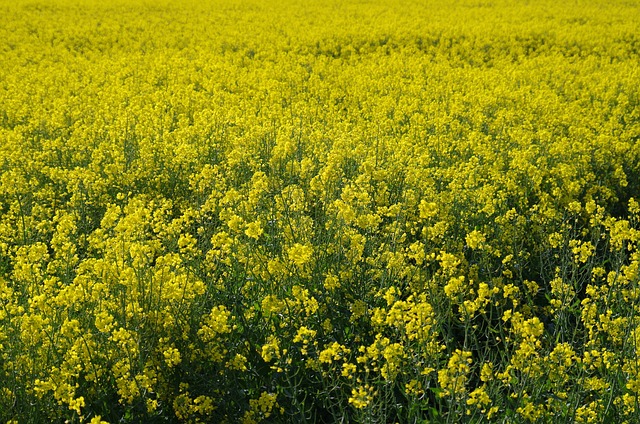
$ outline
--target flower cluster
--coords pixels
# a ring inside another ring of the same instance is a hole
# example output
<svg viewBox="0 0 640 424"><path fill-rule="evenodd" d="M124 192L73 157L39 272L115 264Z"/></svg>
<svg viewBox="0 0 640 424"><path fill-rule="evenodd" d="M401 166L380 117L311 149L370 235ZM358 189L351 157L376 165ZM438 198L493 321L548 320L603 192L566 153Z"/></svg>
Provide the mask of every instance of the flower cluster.
<svg viewBox="0 0 640 424"><path fill-rule="evenodd" d="M568 2L456 1L186 0L182 1L0 0L0 325L0 422L43 422L469 422L640 422L640 249L640 26L640 8L624 0Z"/></svg>

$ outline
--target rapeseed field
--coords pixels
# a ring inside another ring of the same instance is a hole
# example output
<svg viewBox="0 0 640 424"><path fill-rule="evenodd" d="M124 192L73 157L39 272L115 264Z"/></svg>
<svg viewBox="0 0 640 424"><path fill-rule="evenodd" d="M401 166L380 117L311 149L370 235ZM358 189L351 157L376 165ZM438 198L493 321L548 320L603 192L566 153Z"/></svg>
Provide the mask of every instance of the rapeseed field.
<svg viewBox="0 0 640 424"><path fill-rule="evenodd" d="M640 423L640 3L633 1L397 0L0 0L0 422L7 423L570 423Z"/></svg>

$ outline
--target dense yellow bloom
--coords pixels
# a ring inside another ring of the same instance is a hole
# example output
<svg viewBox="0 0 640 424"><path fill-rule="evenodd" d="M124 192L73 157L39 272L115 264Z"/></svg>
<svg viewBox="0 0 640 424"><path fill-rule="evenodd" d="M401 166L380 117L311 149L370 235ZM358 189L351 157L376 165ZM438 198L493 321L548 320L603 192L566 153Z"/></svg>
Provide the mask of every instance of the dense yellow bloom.
<svg viewBox="0 0 640 424"><path fill-rule="evenodd" d="M270 362L281 357L281 353L279 344L278 340L274 337L270 335L268 342L262 346L261 355L265 362Z"/></svg>
<svg viewBox="0 0 640 424"><path fill-rule="evenodd" d="M296 265L300 267L304 265L310 261L312 257L313 253L313 248L308 245L303 245L299 243L296 243L289 249L288 254L289 259Z"/></svg>
<svg viewBox="0 0 640 424"><path fill-rule="evenodd" d="M472 249L479 249L486 240L486 238L484 234L477 230L475 230L468 234L467 235L465 239L468 246Z"/></svg>
<svg viewBox="0 0 640 424"><path fill-rule="evenodd" d="M245 230L245 234L250 237L256 240L258 240L263 233L263 229L260 222L256 221L248 224Z"/></svg>
<svg viewBox="0 0 640 424"><path fill-rule="evenodd" d="M293 340L295 342L300 342L306 344L307 344L314 338L317 333L315 330L308 329L307 327L303 326L301 326L298 330Z"/></svg>
<svg viewBox="0 0 640 424"><path fill-rule="evenodd" d="M321 420L335 422L509 422L636 422L640 383L640 285L640 163L639 8L625 0L566 2L461 1L247 0L238 1L0 0L0 422L240 422Z"/></svg>
<svg viewBox="0 0 640 424"><path fill-rule="evenodd" d="M350 353L350 349L343 346L336 342L334 342L328 346L320 352L319 357L319 362L329 364L335 361L340 360Z"/></svg>
<svg viewBox="0 0 640 424"><path fill-rule="evenodd" d="M277 395L272 393L263 392L258 399L250 399L250 410L246 412L241 422L245 424L257 423L271 416L275 407L277 407Z"/></svg>
<svg viewBox="0 0 640 424"><path fill-rule="evenodd" d="M212 309L210 313L206 318L202 327L199 332L205 340L212 340L219 334L230 332L229 320L231 315L224 306L217 306Z"/></svg>
<svg viewBox="0 0 640 424"><path fill-rule="evenodd" d="M375 394L373 387L369 385L364 386L360 386L356 388L352 389L351 398L350 396L348 400L355 408L360 409L366 408L372 401Z"/></svg>
<svg viewBox="0 0 640 424"><path fill-rule="evenodd" d="M517 408L516 412L522 416L525 419L530 422L534 422L540 418L544 414L544 409L530 401L526 396L525 399L524 406Z"/></svg>
<svg viewBox="0 0 640 424"><path fill-rule="evenodd" d="M175 366L181 362L181 358L180 353L176 348L169 348L163 352L164 357L167 364L170 368Z"/></svg>
<svg viewBox="0 0 640 424"><path fill-rule="evenodd" d="M331 274L327 275L324 281L324 286L327 290L331 291L341 286L340 285L338 278L334 275Z"/></svg>
<svg viewBox="0 0 640 424"><path fill-rule="evenodd" d="M451 355L447 364L447 368L438 371L438 383L443 390L441 393L442 396L447 396L460 395L466 393L466 385L469 377L470 367L473 361L471 352L467 351L463 351L456 349Z"/></svg>
<svg viewBox="0 0 640 424"><path fill-rule="evenodd" d="M453 300L456 300L459 294L465 293L466 289L468 286L463 275L458 277L452 277L449 281L444 287L445 294Z"/></svg>
<svg viewBox="0 0 640 424"><path fill-rule="evenodd" d="M481 375L480 377L481 381L486 382L484 383L491 381L493 377L493 364L489 363L484 363L481 369Z"/></svg>

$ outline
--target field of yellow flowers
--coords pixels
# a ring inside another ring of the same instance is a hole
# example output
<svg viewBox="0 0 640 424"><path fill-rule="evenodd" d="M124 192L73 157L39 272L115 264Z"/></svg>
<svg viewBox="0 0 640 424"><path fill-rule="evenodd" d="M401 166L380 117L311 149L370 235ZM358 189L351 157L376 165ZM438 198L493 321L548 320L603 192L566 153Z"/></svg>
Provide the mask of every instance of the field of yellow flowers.
<svg viewBox="0 0 640 424"><path fill-rule="evenodd" d="M532 1L508 0L175 0L0 0L0 422L5 423L196 423L639 423L640 413L640 3L621 0Z"/></svg>

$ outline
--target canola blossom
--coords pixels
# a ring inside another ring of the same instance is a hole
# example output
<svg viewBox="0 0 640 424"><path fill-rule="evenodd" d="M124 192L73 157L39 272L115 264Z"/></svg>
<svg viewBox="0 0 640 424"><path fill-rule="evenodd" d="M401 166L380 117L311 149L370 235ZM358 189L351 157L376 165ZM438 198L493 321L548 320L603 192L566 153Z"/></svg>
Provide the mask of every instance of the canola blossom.
<svg viewBox="0 0 640 424"><path fill-rule="evenodd" d="M0 423L134 423L138 422L231 423L378 423L640 423L640 4L622 0L537 1L315 0L0 0Z"/></svg>

